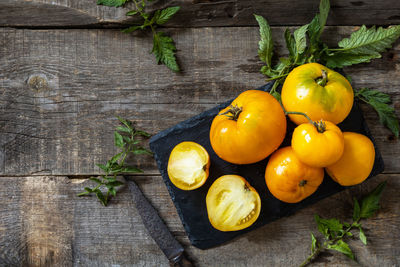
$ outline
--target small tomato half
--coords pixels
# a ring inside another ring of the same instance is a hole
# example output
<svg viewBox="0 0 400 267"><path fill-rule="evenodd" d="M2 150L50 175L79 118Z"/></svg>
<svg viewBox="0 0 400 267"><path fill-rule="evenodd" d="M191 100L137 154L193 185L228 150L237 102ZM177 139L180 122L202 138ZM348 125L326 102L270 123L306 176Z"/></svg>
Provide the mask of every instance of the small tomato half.
<svg viewBox="0 0 400 267"><path fill-rule="evenodd" d="M220 111L218 115L213 120L210 131L210 141L213 149L218 156L228 162L238 164L249 164L257 162L264 159L277 149L284 139L286 131L286 120L284 112L280 104L273 96L266 92L258 90L249 90L242 93L234 100L230 106Z"/></svg>
<svg viewBox="0 0 400 267"><path fill-rule="evenodd" d="M272 154L266 167L265 178L267 186L272 195L283 202L292 203L297 203L314 193L322 182L324 176L324 172L323 168L313 167L307 165L301 162L295 154L291 147L285 147L278 150Z"/></svg>
<svg viewBox="0 0 400 267"><path fill-rule="evenodd" d="M167 170L170 179L173 184L177 187L183 190L191 190L196 189L203 185L207 179L209 174L210 160L208 152L200 145L194 142L185 141L175 146L171 152L168 163Z"/></svg>
<svg viewBox="0 0 400 267"><path fill-rule="evenodd" d="M318 121L320 122L309 123L305 123L298 126L295 129L292 136L291 145L299 160L310 166L317 167L325 167L334 163L339 160L342 155L344 147L344 140L342 132L336 125L328 121Z"/></svg>
<svg viewBox="0 0 400 267"><path fill-rule="evenodd" d="M348 81L344 76L317 63L308 63L295 68L288 75L283 85L281 95L282 103L286 111L296 111L305 113L314 121L325 120L330 121L335 124L342 122L349 114L353 105L354 95L353 89ZM303 116L291 114L290 119L298 125L308 121Z"/></svg>
<svg viewBox="0 0 400 267"><path fill-rule="evenodd" d="M361 134L352 132L343 132L344 140L344 151L342 157L336 162L326 168L328 175L335 181L343 186L349 186L358 184L364 181L372 171L375 159L375 150L372 141L367 137Z"/></svg>
<svg viewBox="0 0 400 267"><path fill-rule="evenodd" d="M208 191L206 198L206 203L209 220L213 227L221 231L237 231L251 226L257 219L260 213L261 207L261 201L258 193L243 177L236 175L224 175L217 179L211 186Z"/></svg>

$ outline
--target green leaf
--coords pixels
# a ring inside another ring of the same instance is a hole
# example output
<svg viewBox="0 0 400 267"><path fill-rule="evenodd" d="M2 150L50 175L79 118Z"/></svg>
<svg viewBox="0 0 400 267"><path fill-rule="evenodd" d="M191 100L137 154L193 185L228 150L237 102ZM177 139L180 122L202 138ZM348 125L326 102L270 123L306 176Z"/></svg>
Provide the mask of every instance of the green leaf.
<svg viewBox="0 0 400 267"><path fill-rule="evenodd" d="M119 7L123 5L128 1L130 0L98 0L97 3L97 5L103 5L113 7Z"/></svg>
<svg viewBox="0 0 400 267"><path fill-rule="evenodd" d="M99 184L102 184L102 180L101 182L98 178L92 177L91 176L90 180L95 182Z"/></svg>
<svg viewBox="0 0 400 267"><path fill-rule="evenodd" d="M313 234L312 232L311 234L311 239L312 243L311 248L311 253L312 253L318 248L318 244L316 239L314 235Z"/></svg>
<svg viewBox="0 0 400 267"><path fill-rule="evenodd" d="M116 147L123 148L124 144L124 141L122 136L119 132L115 131L114 134L114 143Z"/></svg>
<svg viewBox="0 0 400 267"><path fill-rule="evenodd" d="M266 63L269 68L271 68L271 61L273 53L273 44L271 30L269 25L265 18L261 16L254 14L255 17L259 25L259 29L260 37L258 53L260 60Z"/></svg>
<svg viewBox="0 0 400 267"><path fill-rule="evenodd" d="M287 48L289 52L289 55L292 60L294 60L296 55L296 45L295 40L292 33L291 33L289 28L286 28L285 32L284 34Z"/></svg>
<svg viewBox="0 0 400 267"><path fill-rule="evenodd" d="M124 183L120 181L116 181L118 180L111 182L106 185L112 187L117 187L123 185L124 185Z"/></svg>
<svg viewBox="0 0 400 267"><path fill-rule="evenodd" d="M380 208L379 203L380 198L383 190L386 184L386 180L385 182L380 183L373 191L362 200L360 214L360 218L369 218L374 215L375 212Z"/></svg>
<svg viewBox="0 0 400 267"><path fill-rule="evenodd" d="M296 57L304 52L307 45L306 38L306 33L308 28L308 24L305 25L294 31L294 36L296 47Z"/></svg>
<svg viewBox="0 0 400 267"><path fill-rule="evenodd" d="M356 91L356 96L373 107L378 114L381 125L382 124L392 131L393 135L394 133L396 137L399 137L399 133L400 129L399 122L395 113L395 109L387 104L391 102L390 96L384 93L380 92L376 90L372 90L367 88L363 88L363 89Z"/></svg>
<svg viewBox="0 0 400 267"><path fill-rule="evenodd" d="M142 173L144 172L140 169L132 166L128 166L121 168L120 172L123 173Z"/></svg>
<svg viewBox="0 0 400 267"><path fill-rule="evenodd" d="M132 122L130 122L130 121L119 116L117 116L117 119L124 125L129 129L132 129Z"/></svg>
<svg viewBox="0 0 400 267"><path fill-rule="evenodd" d="M91 194L93 192L91 188L87 187L84 188L85 192L82 192L77 195L78 196L82 196Z"/></svg>
<svg viewBox="0 0 400 267"><path fill-rule="evenodd" d="M116 130L120 132L129 133L133 132L132 131L131 129L123 126L119 126L115 128L117 129Z"/></svg>
<svg viewBox="0 0 400 267"><path fill-rule="evenodd" d="M325 26L329 12L330 8L330 4L329 0L321 0L320 2L319 9L318 20L320 28L319 32L319 36L321 34Z"/></svg>
<svg viewBox="0 0 400 267"><path fill-rule="evenodd" d="M107 206L107 201L100 189L96 189L95 192L96 195L99 200L102 204L102 205Z"/></svg>
<svg viewBox="0 0 400 267"><path fill-rule="evenodd" d="M366 245L367 245L367 239L364 233L364 232L360 226L359 229L360 233L359 231L359 237L363 244Z"/></svg>
<svg viewBox="0 0 400 267"><path fill-rule="evenodd" d="M329 249L338 251L342 253L348 257L354 260L355 259L353 254L350 248L347 243L340 239L334 244L328 244L327 248Z"/></svg>
<svg viewBox="0 0 400 267"><path fill-rule="evenodd" d="M111 167L112 164L117 162L120 158L122 156L123 152L121 152L115 155L109 160L110 164L109 163L110 167Z"/></svg>
<svg viewBox="0 0 400 267"><path fill-rule="evenodd" d="M115 198L116 194L116 189L113 187L109 189L110 194L114 196Z"/></svg>
<svg viewBox="0 0 400 267"><path fill-rule="evenodd" d="M142 25L138 26L140 25L136 25L129 27L122 30L120 30L124 33L131 33L139 29L144 29L145 26Z"/></svg>
<svg viewBox="0 0 400 267"><path fill-rule="evenodd" d="M115 177L111 177L107 176L103 178L105 179L109 182L111 182L116 181Z"/></svg>
<svg viewBox="0 0 400 267"><path fill-rule="evenodd" d="M101 169L106 172L108 171L108 167L106 165L100 164L96 164L96 166L97 166Z"/></svg>
<svg viewBox="0 0 400 267"><path fill-rule="evenodd" d="M174 16L174 14L178 12L180 10L180 6L172 6L174 7L169 7L162 10L157 10L157 15L155 15L155 23L159 25L161 25L165 23Z"/></svg>
<svg viewBox="0 0 400 267"><path fill-rule="evenodd" d="M142 148L138 149L136 149L131 152L134 154L139 155L144 154L150 155L154 154L150 151L146 149Z"/></svg>
<svg viewBox="0 0 400 267"><path fill-rule="evenodd" d="M358 221L360 218L360 207L357 199L355 197L354 200L354 204L353 217L353 221Z"/></svg>
<svg viewBox="0 0 400 267"><path fill-rule="evenodd" d="M359 63L368 62L372 59L381 57L380 53L391 47L391 46L400 36L400 25L395 26L384 29L380 26L377 30L374 26L368 29L364 24L360 29L352 33L350 37L342 40L338 43L339 48L333 49L329 49L328 53L325 57L326 65L331 68L339 68Z"/></svg>
<svg viewBox="0 0 400 267"><path fill-rule="evenodd" d="M157 63L159 64L160 63L164 64L170 69L176 72L178 72L179 71L179 67L176 61L175 55L176 49L175 45L174 44L173 39L167 36L162 32L158 32L153 35L153 48L151 52L155 54Z"/></svg>
<svg viewBox="0 0 400 267"><path fill-rule="evenodd" d="M135 135L138 135L146 137L150 137L151 135L148 133L144 131L137 130L136 132L135 130Z"/></svg>
<svg viewBox="0 0 400 267"><path fill-rule="evenodd" d="M327 238L333 237L334 238L342 231L343 227L343 226L339 221L339 220L335 218L329 219L324 219L320 217L317 215L315 215L315 221L317 222L318 230Z"/></svg>
<svg viewBox="0 0 400 267"><path fill-rule="evenodd" d="M124 15L129 16L133 16L139 13L139 10L132 10L130 11L129 11Z"/></svg>

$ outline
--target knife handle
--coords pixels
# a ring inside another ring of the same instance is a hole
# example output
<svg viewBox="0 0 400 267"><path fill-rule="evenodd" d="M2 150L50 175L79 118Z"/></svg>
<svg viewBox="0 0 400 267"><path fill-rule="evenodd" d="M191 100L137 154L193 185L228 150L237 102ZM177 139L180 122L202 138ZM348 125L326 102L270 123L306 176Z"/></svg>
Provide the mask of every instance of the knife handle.
<svg viewBox="0 0 400 267"><path fill-rule="evenodd" d="M191 261L187 259L184 253L182 253L180 254L174 258L170 260L170 266L173 267L194 267L194 265Z"/></svg>

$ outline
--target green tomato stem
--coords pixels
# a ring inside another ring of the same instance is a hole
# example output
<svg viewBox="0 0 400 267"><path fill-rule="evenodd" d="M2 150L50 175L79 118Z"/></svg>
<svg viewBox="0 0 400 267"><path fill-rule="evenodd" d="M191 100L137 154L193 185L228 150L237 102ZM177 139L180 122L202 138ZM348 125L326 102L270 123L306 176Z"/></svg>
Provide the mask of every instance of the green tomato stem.
<svg viewBox="0 0 400 267"><path fill-rule="evenodd" d="M327 72L324 70L322 70L322 77L318 78L316 81L317 84L323 87L326 85L327 81Z"/></svg>

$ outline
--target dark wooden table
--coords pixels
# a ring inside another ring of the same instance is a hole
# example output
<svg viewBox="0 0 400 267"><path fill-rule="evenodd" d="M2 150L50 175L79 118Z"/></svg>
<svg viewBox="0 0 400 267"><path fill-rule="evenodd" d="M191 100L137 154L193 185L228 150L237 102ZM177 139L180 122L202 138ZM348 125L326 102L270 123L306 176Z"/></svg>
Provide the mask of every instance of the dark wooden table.
<svg viewBox="0 0 400 267"><path fill-rule="evenodd" d="M120 32L121 28L130 23L125 14L133 5L115 9L96 5L94 0L0 0L0 266L168 266L167 260L147 233L126 189L122 189L110 206L104 207L94 198L77 198L77 193L91 183L86 178L101 173L95 164L105 162L116 150L113 145L113 129L117 124L116 115L136 120L139 127L153 134L236 96L244 90L259 87L265 83L265 78L259 73L260 63L257 56L258 30L253 12L264 16L270 21L279 55L285 54L282 35L286 26L295 27L309 22L317 11L319 0L294 1L290 0L272 1L207 1L157 1L149 8L158 8L168 5L181 5L182 9L165 29L175 40L183 73L174 74L163 66L157 66L151 53L151 38L145 34L129 35ZM325 217L351 218L352 196L360 197L383 180L389 181L382 199L382 210L364 223L369 242L366 247L356 238L349 243L362 266L400 266L400 143L390 132L379 124L377 115L370 107L361 106L386 164L384 174L326 199L291 216L272 223L220 247L204 251L191 246L154 161L150 156L131 161L145 170L145 174L136 176L136 181L198 266L296 266L304 260L310 249L310 232L318 233L313 217L315 213ZM348 35L360 25L385 25L400 24L400 0L371 1L332 0L332 9L323 38L331 44ZM391 95L398 117L400 104L400 42L379 60L344 69L352 77L354 87L379 89ZM359 266L338 253L325 253L315 262L315 266Z"/></svg>

